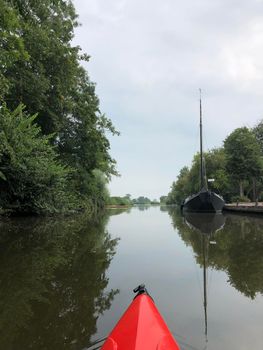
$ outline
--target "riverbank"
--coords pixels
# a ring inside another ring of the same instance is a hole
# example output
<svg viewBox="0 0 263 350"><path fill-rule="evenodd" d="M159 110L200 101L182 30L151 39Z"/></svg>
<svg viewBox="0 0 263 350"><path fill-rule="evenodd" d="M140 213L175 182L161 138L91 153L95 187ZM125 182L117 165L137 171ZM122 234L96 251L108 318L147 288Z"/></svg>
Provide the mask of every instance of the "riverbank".
<svg viewBox="0 0 263 350"><path fill-rule="evenodd" d="M106 209L125 209L133 207L130 205L106 205Z"/></svg>
<svg viewBox="0 0 263 350"><path fill-rule="evenodd" d="M239 212L244 213L250 213L263 214L263 202L258 202L257 206L255 202L248 202L246 203L230 203L225 205L224 208L225 211Z"/></svg>

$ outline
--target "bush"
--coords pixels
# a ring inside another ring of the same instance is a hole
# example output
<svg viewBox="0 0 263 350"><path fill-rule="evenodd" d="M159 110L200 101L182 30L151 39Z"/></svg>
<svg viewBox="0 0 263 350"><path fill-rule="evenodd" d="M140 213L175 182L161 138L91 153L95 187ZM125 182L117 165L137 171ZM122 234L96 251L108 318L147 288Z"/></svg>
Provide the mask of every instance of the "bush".
<svg viewBox="0 0 263 350"><path fill-rule="evenodd" d="M132 206L132 203L130 199L126 197L120 197L114 196L116 197L110 197L107 204L109 205L118 206Z"/></svg>
<svg viewBox="0 0 263 350"><path fill-rule="evenodd" d="M236 202L241 203L251 202L251 201L248 197L244 196L233 196L231 199L232 202Z"/></svg>
<svg viewBox="0 0 263 350"><path fill-rule="evenodd" d="M15 212L24 213L56 212L61 211L70 206L74 199L67 191L68 185L68 176L71 170L62 165L57 159L57 155L54 148L50 143L50 136L41 136L41 130L34 122L36 115L32 116L27 115L23 106L19 105L14 111L10 111L5 104L0 107L0 206L5 209L10 209Z"/></svg>

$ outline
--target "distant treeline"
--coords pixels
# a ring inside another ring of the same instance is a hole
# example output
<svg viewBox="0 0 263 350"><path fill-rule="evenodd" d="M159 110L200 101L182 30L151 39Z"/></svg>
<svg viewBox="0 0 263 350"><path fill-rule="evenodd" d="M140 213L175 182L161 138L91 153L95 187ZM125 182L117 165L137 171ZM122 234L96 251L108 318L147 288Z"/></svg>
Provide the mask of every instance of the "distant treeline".
<svg viewBox="0 0 263 350"><path fill-rule="evenodd" d="M89 56L82 53L80 47L71 45L75 29L78 25L76 12L70 0L44 0L38 1L0 0L0 170L0 209L23 213L57 212L87 208L102 208L109 197L106 184L112 175L116 174L115 162L109 154L110 144L105 133L117 134L110 120L101 113L94 83L90 81L87 71L81 65L81 61L89 61Z"/></svg>
<svg viewBox="0 0 263 350"><path fill-rule="evenodd" d="M250 129L245 127L235 129L224 141L222 147L213 149L204 153L205 166L206 170L206 180L211 179L215 181L208 182L208 188L222 195L227 202L238 201L252 201L263 200L262 192L263 188L263 120L254 127ZM200 191L200 154L196 154L193 159L190 169L186 166L181 169L176 181L172 183L171 190L167 197L167 204L181 204L184 199L189 195Z"/></svg>
<svg viewBox="0 0 263 350"><path fill-rule="evenodd" d="M128 194L123 197L114 196L109 198L107 204L111 206L124 206L143 205L156 205L161 203L162 202L157 200L156 199L152 200L148 198L143 196L139 196L138 198L132 199L130 194ZM161 200L161 198L163 198L162 196L160 199Z"/></svg>

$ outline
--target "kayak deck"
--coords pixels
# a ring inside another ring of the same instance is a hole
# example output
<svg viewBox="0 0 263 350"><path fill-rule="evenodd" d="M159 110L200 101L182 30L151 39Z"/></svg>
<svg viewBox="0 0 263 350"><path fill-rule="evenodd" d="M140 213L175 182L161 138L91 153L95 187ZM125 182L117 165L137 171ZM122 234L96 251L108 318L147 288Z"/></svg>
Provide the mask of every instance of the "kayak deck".
<svg viewBox="0 0 263 350"><path fill-rule="evenodd" d="M108 337L101 350L181 350L174 339L165 322L159 312L152 299L147 292L139 292Z"/></svg>

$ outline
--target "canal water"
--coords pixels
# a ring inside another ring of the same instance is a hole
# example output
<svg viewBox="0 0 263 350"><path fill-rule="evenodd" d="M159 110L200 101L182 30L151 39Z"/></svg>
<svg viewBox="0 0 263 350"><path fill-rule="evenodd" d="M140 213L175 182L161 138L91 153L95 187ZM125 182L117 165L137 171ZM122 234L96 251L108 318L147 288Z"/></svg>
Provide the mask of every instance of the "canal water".
<svg viewBox="0 0 263 350"><path fill-rule="evenodd" d="M81 350L87 349L97 340L107 336L133 298L132 289L141 283L145 283L170 329L182 349L241 350L263 350L263 218L230 214L220 215L190 215L183 217L173 208L155 207L137 207L127 210L109 210L104 214L92 220L83 215L65 218L22 218L1 220L0 229L0 349L11 350L37 349L42 350L60 349Z"/></svg>

